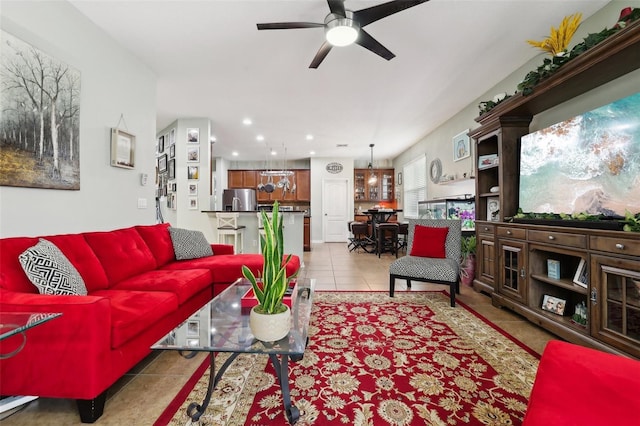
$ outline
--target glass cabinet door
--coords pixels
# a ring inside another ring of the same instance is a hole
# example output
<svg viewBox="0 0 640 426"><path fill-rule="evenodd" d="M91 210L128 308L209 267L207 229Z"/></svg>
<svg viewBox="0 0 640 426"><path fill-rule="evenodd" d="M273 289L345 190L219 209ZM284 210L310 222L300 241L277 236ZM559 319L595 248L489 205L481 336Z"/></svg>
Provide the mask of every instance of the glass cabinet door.
<svg viewBox="0 0 640 426"><path fill-rule="evenodd" d="M393 201L394 197L394 172L391 168L391 170L380 170L380 201Z"/></svg>
<svg viewBox="0 0 640 426"><path fill-rule="evenodd" d="M499 291L509 297L526 303L526 284L525 247L525 243L521 243L514 241L510 241L507 243L500 242L500 264Z"/></svg>
<svg viewBox="0 0 640 426"><path fill-rule="evenodd" d="M638 262L601 256L592 256L593 267L597 275L600 288L592 288L591 295L591 307L597 318L592 323L595 329L591 331L605 342L614 343L623 350L635 356L640 358L640 266Z"/></svg>
<svg viewBox="0 0 640 426"><path fill-rule="evenodd" d="M358 201L362 201L366 199L365 184L365 171L361 170L354 170L354 200Z"/></svg>

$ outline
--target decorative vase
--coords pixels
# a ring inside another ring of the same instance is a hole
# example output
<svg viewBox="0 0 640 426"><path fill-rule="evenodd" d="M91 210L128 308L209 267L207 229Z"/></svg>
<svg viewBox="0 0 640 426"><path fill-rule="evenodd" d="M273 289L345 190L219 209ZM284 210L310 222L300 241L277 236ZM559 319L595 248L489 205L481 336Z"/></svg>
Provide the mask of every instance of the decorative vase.
<svg viewBox="0 0 640 426"><path fill-rule="evenodd" d="M461 265L460 280L462 284L470 287L472 285L475 274L476 259L474 254L468 254L464 259Z"/></svg>
<svg viewBox="0 0 640 426"><path fill-rule="evenodd" d="M289 307L285 305L286 311L276 314L266 314L260 313L255 310L257 306L253 308L250 313L250 318L249 325L253 335L258 340L266 342L274 342L287 336L291 327L290 319L291 315Z"/></svg>

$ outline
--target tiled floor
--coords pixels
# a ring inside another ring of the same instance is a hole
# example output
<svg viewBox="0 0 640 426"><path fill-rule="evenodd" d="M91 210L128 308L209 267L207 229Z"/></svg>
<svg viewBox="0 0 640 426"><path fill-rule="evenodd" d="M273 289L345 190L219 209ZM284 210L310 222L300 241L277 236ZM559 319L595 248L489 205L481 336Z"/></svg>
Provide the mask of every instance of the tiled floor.
<svg viewBox="0 0 640 426"><path fill-rule="evenodd" d="M99 425L152 425L206 355L201 354L193 359L184 359L175 352L168 351L152 355L119 381L110 389L104 415L94 424ZM316 290L327 291L388 291L388 266L396 258L389 254L383 254L380 258L372 254L348 252L344 243L314 244L311 252L305 253L302 276L316 278ZM543 350L546 342L554 336L507 310L498 309L492 306L490 297L463 286L458 299L539 353ZM32 426L69 425L81 424L79 419L74 401L42 398L31 403L25 408L0 422L3 426L26 425ZM441 290L447 287L414 282L412 290ZM397 281L395 290L407 290L404 281Z"/></svg>

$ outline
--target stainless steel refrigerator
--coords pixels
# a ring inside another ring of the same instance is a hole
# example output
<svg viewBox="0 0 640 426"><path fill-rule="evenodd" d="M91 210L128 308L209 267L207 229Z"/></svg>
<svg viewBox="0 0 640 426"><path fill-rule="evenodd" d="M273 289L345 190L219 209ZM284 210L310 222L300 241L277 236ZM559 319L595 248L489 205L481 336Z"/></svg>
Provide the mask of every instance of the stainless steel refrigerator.
<svg viewBox="0 0 640 426"><path fill-rule="evenodd" d="M223 192L223 211L255 211L257 207L256 189L225 189Z"/></svg>

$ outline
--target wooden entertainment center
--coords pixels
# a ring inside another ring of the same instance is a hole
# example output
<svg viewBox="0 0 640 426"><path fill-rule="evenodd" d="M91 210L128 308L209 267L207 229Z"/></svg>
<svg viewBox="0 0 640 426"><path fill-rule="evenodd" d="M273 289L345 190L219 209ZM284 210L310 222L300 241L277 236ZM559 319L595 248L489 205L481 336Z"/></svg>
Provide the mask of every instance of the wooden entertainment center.
<svg viewBox="0 0 640 426"><path fill-rule="evenodd" d="M640 233L577 227L514 223L504 222L505 218L513 217L518 211L520 138L530 132L529 125L533 116L608 82L640 68L640 21L636 21L571 61L550 77L538 84L531 95L515 94L476 119L481 126L469 133L476 143L475 157L476 165L480 156L497 155L498 160L478 169L476 177L476 208L477 264L474 289L490 294L494 305L511 309L538 325L568 341L640 359ZM546 296L565 302L562 315L542 308ZM549 260L556 269L559 265L559 276L553 279L549 270ZM492 220L488 211L494 205L499 211L497 220ZM582 303L587 311L573 319L575 313L582 313ZM579 268L583 272L581 278L575 275Z"/></svg>

